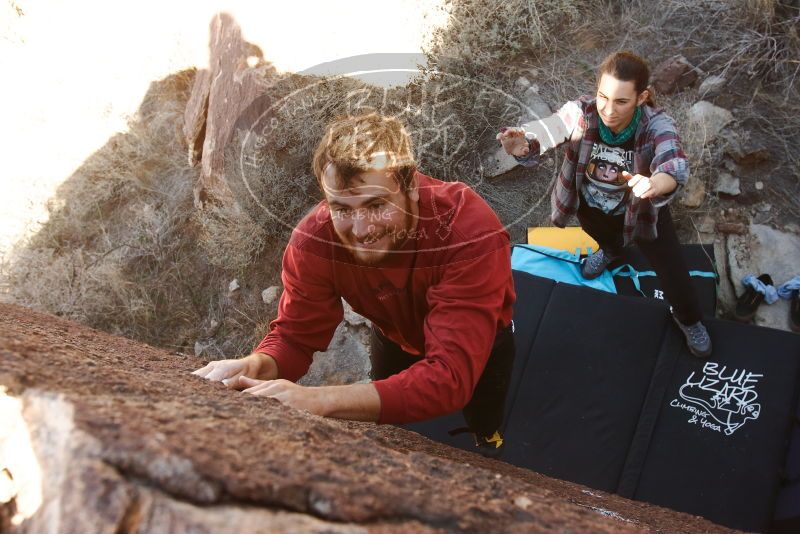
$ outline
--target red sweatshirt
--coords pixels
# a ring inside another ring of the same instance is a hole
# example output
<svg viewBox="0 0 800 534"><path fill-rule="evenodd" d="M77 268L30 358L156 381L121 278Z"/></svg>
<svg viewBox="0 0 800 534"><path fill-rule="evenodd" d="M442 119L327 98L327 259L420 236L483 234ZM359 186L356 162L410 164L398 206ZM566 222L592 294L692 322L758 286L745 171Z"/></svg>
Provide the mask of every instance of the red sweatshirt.
<svg viewBox="0 0 800 534"><path fill-rule="evenodd" d="M297 225L285 250L282 266L283 294L279 303L278 317L269 324L270 331L254 351L271 355L278 364L280 378L296 381L308 371L314 351L325 351L343 315L342 298L408 353L420 355L420 360L401 373L373 383L381 399L380 423L402 423L433 418L463 408L469 400L486 364L497 331L509 325L515 296L511 271L509 236L494 212L479 195L461 182L443 182L418 173L420 198L418 227L402 247L377 266L359 265L335 234L326 202L321 202Z"/></svg>

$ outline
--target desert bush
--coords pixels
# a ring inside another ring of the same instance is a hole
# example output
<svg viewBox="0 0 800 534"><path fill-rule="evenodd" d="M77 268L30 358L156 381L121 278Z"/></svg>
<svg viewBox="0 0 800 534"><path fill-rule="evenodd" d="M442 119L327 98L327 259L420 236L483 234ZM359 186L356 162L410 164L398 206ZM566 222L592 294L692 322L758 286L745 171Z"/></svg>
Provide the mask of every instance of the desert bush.
<svg viewBox="0 0 800 534"><path fill-rule="evenodd" d="M198 223L202 230L199 237L199 245L204 250L207 260L212 266L224 271L243 272L248 266L260 253L267 244L268 238L264 227L255 223L249 215L235 202L223 204L219 203L211 204L195 215Z"/></svg>
<svg viewBox="0 0 800 534"><path fill-rule="evenodd" d="M518 0L458 0L449 3L449 19L446 26L436 31L427 53L431 65L447 72L455 72L475 78L489 79L494 82L503 78L510 65L545 56L560 47L559 43L568 27L578 19L590 3L579 0L550 0L540 1Z"/></svg>
<svg viewBox="0 0 800 534"><path fill-rule="evenodd" d="M131 118L128 131L114 136L61 185L49 207L49 218L40 231L18 247L4 267L4 278L16 302L76 320L101 329L158 345L182 346L188 343L193 328L204 315L210 297L203 292L210 276L206 261L196 246L198 231L193 221L192 187L197 178L196 170L186 167L184 149L177 136L193 75L193 71L186 71L152 84L137 115Z"/></svg>
<svg viewBox="0 0 800 534"><path fill-rule="evenodd" d="M773 86L785 95L796 94L798 89L797 78L800 73L800 6L778 0L666 0L655 4L638 0L630 3L630 15L626 20L626 33L641 44L649 56L661 59L665 51L679 51L694 60L697 67L707 73L725 76L731 87L740 81L757 80L766 86ZM646 35L658 37L648 41Z"/></svg>

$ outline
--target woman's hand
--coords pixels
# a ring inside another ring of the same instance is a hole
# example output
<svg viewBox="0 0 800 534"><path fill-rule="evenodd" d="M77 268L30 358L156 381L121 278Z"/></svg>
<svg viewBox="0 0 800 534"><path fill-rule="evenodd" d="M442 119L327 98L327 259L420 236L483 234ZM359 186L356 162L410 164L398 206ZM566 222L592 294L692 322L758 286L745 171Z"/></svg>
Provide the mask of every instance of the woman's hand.
<svg viewBox="0 0 800 534"><path fill-rule="evenodd" d="M496 137L496 139L499 140L506 152L510 155L521 157L526 157L530 150L528 141L525 137L525 131L521 128L510 128L502 127Z"/></svg>
<svg viewBox="0 0 800 534"><path fill-rule="evenodd" d="M633 175L627 171L623 171L623 176L627 181L627 185L632 188L632 191L635 197L645 199L668 194L675 190L677 183L673 177L668 174L661 172L657 173L650 177L647 177L639 174Z"/></svg>

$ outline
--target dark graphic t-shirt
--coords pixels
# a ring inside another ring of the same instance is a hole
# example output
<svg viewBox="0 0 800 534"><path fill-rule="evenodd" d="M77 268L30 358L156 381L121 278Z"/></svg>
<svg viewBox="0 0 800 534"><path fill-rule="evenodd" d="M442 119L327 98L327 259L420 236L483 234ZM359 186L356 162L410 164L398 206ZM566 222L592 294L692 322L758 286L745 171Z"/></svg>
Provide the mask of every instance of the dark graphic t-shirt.
<svg viewBox="0 0 800 534"><path fill-rule="evenodd" d="M586 175L581 188L581 193L590 207L599 209L607 214L618 215L625 212L625 194L630 190L623 175L623 171L632 172L633 162L634 136L620 145L614 146L607 145L599 141L594 144L590 161L586 168Z"/></svg>

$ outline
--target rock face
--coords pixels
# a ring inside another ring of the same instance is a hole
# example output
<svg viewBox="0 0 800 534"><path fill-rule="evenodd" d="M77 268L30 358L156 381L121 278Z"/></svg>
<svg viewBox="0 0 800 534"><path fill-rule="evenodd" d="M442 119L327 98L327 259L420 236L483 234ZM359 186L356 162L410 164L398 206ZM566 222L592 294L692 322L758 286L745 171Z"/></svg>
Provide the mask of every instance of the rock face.
<svg viewBox="0 0 800 534"><path fill-rule="evenodd" d="M657 93L669 95L679 92L693 85L697 81L698 75L695 69L684 56L679 55L666 60L655 67L651 77L653 85Z"/></svg>
<svg viewBox="0 0 800 534"><path fill-rule="evenodd" d="M200 208L208 198L226 198L229 192L223 178L224 164L224 150L232 134L235 123L241 113L263 92L265 81L275 70L264 61L262 52L257 46L245 41L238 25L230 15L221 13L214 16L210 25L209 48L209 69L198 71L184 115L184 136L189 149L189 161L193 164L201 163L201 180L195 189L195 202Z"/></svg>
<svg viewBox="0 0 800 534"><path fill-rule="evenodd" d="M0 306L0 531L29 533L70 532L419 532L463 531L472 532L731 532L698 518L554 480L492 460L441 446L403 429L325 419L290 409L274 401L236 392L189 374L204 362L195 357L163 351L13 305Z"/></svg>
<svg viewBox="0 0 800 534"><path fill-rule="evenodd" d="M701 98L711 98L719 94L719 93L726 83L726 80L723 76L713 75L708 77L703 81L698 89L698 93Z"/></svg>
<svg viewBox="0 0 800 534"><path fill-rule="evenodd" d="M698 207L702 204L705 197L705 185L703 181L695 178L690 178L683 191L680 202L687 207L694 208Z"/></svg>
<svg viewBox="0 0 800 534"><path fill-rule="evenodd" d="M314 386L323 385L335 385L369 381L370 361L370 338L371 322L354 311L346 301L342 300L344 311L344 318L336 330L327 350L323 352L316 352L313 357L313 362L308 372L299 382L304 385Z"/></svg>
<svg viewBox="0 0 800 534"><path fill-rule="evenodd" d="M727 249L730 277L737 295L741 295L744 289L740 281L744 276L751 273L757 276L763 273L770 274L776 287L798 274L798 265L800 265L800 239L795 233L776 230L766 225L752 224L749 228L749 234L728 237ZM758 309L754 320L756 324L789 331L789 301L780 299L771 305L762 304Z"/></svg>
<svg viewBox="0 0 800 534"><path fill-rule="evenodd" d="M723 127L733 121L733 116L730 111L705 101L699 101L690 108L689 115L689 122L698 125L704 133L705 141L709 142L718 136Z"/></svg>
<svg viewBox="0 0 800 534"><path fill-rule="evenodd" d="M736 196L741 194L740 181L739 179L726 172L720 172L718 175L715 187L715 192L731 196Z"/></svg>

